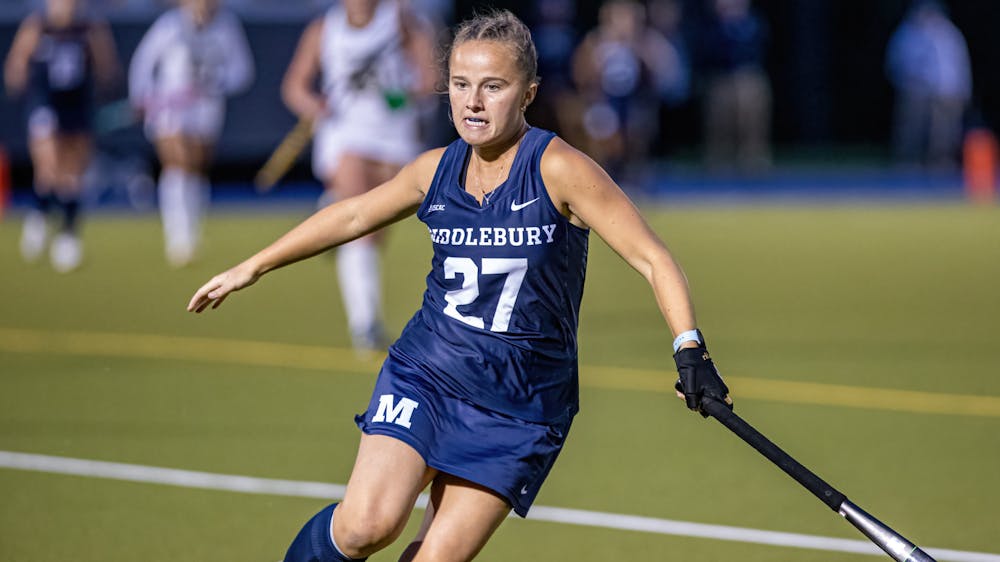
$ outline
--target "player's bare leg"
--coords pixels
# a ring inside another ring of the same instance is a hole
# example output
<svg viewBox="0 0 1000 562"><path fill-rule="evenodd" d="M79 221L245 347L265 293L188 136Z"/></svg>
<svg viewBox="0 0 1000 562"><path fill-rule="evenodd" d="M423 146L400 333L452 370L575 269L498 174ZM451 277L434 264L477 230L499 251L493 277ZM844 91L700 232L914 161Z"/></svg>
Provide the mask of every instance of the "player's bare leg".
<svg viewBox="0 0 1000 562"><path fill-rule="evenodd" d="M32 163L34 178L33 178L36 201L34 208L25 215L20 244L22 256L28 263L37 261L46 249L49 241L48 216L56 204L54 190L58 175L58 154L54 134L39 135L35 134L29 139L29 151Z"/></svg>
<svg viewBox="0 0 1000 562"><path fill-rule="evenodd" d="M435 511L433 501L427 503L421 525L416 535L400 556L399 562L410 562L416 555L429 529L434 517Z"/></svg>
<svg viewBox="0 0 1000 562"><path fill-rule="evenodd" d="M159 137L155 144L162 168L159 184L159 200L168 262L175 267L183 267L192 261L199 246L201 223L207 202L209 190L206 171L211 157L213 145L198 138L180 135Z"/></svg>
<svg viewBox="0 0 1000 562"><path fill-rule="evenodd" d="M78 134L56 135L55 140L58 154L57 171L58 177L54 184L55 196L63 214L59 232L53 241L50 258L53 266L58 272L68 272L77 268L82 261L83 253L78 228L78 218L81 202L83 186L83 176L90 162L92 151L92 141L89 134Z"/></svg>
<svg viewBox="0 0 1000 562"><path fill-rule="evenodd" d="M22 255L28 261L35 261L44 251L48 241L48 227L46 214L57 208L61 215L61 223L51 248L52 265L57 271L68 272L78 267L82 260L82 249L77 230L77 224L84 172L89 164L92 151L92 141L88 134L51 134L34 136L30 139L29 146L35 177L35 190L39 203L36 209L26 215L21 244Z"/></svg>
<svg viewBox="0 0 1000 562"><path fill-rule="evenodd" d="M420 532L400 558L400 562L461 562L472 560L479 552L510 512L511 508L507 501L492 491L481 486L451 475L440 473L434 480L431 491L431 503L428 507Z"/></svg>
<svg viewBox="0 0 1000 562"><path fill-rule="evenodd" d="M351 558L364 558L392 543L403 531L420 493L436 475L437 471L426 466L421 456L410 446L396 439L380 435L363 435L355 464L343 499L334 511L332 527L335 543L341 552Z"/></svg>
<svg viewBox="0 0 1000 562"><path fill-rule="evenodd" d="M337 250L337 263L338 277L354 348L362 353L383 349L386 342L381 319L381 280L378 250L384 236L380 231L340 246ZM356 154L343 153L327 189L332 190L333 200L339 200L361 194L390 179L398 172L398 166L377 162Z"/></svg>

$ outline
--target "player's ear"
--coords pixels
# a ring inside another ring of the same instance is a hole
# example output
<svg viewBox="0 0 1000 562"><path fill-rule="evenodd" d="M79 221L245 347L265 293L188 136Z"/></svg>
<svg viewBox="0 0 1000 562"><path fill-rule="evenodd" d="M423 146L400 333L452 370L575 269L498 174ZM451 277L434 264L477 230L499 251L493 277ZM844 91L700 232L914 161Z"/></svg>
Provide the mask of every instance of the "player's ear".
<svg viewBox="0 0 1000 562"><path fill-rule="evenodd" d="M535 97L538 89L538 85L537 81L532 81L528 87L525 92L522 100L521 109L523 111L531 104Z"/></svg>

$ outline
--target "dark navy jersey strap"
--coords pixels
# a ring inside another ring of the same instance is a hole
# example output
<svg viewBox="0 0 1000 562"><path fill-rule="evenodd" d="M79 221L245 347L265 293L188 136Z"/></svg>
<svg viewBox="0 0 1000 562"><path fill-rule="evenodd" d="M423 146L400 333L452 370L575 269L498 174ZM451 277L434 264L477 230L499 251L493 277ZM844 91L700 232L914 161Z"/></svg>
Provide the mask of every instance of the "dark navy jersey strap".
<svg viewBox="0 0 1000 562"><path fill-rule="evenodd" d="M436 168L431 184L428 188L423 201L417 212L417 216L422 220L430 210L431 201L435 199L444 187L459 181L459 176L456 172L456 162L465 158L466 150L469 145L459 138L448 145L443 152Z"/></svg>

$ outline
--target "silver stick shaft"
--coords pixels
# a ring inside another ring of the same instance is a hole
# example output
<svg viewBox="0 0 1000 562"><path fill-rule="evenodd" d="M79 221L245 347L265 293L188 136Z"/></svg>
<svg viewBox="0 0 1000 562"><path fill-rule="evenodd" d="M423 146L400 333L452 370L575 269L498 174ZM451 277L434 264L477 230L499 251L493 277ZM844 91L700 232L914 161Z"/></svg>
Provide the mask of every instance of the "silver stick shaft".
<svg viewBox="0 0 1000 562"><path fill-rule="evenodd" d="M839 513L894 559L898 562L937 562L927 554L914 544L848 500L846 500L840 506Z"/></svg>

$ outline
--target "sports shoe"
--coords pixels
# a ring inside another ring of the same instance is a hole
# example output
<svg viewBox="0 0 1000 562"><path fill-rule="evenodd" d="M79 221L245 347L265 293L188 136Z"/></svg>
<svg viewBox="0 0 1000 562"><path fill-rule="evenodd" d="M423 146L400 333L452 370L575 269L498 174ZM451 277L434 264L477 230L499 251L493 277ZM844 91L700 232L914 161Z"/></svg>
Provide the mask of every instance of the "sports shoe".
<svg viewBox="0 0 1000 562"><path fill-rule="evenodd" d="M352 344L356 355L359 359L368 360L386 352L390 342L385 334L384 330L381 323L376 323L365 330L352 333Z"/></svg>
<svg viewBox="0 0 1000 562"><path fill-rule="evenodd" d="M169 244L166 250L166 256L168 264L173 268L178 269L185 268L192 264L195 258L195 250L191 245L185 244L175 244Z"/></svg>
<svg viewBox="0 0 1000 562"><path fill-rule="evenodd" d="M20 250L23 258L26 262L33 263L39 259L45 250L48 239L48 228L45 215L37 211L31 211L25 216L23 225L20 243Z"/></svg>
<svg viewBox="0 0 1000 562"><path fill-rule="evenodd" d="M78 268L82 261L83 254L80 239L75 235L67 233L61 233L54 238L50 252L50 258L52 267L59 273L68 273Z"/></svg>

